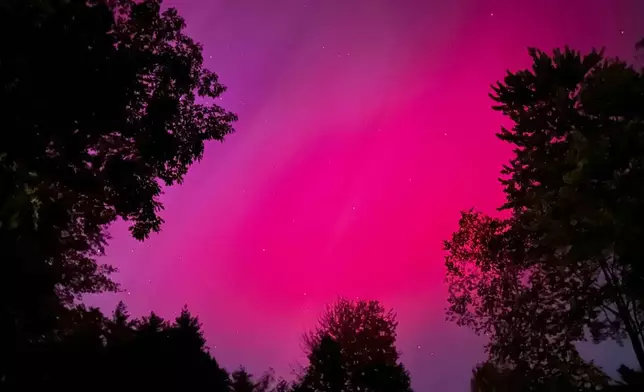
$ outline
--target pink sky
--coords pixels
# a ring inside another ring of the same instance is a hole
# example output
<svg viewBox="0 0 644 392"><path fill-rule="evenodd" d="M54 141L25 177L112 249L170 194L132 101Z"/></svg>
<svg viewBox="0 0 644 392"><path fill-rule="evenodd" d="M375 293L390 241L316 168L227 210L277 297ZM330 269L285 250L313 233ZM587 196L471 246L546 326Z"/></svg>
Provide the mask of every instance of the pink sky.
<svg viewBox="0 0 644 392"><path fill-rule="evenodd" d="M497 180L500 167L509 157L509 149L494 137L504 119L490 109L489 85L503 77L505 70L529 65L526 46L550 49L568 44L578 49L606 46L609 52L632 60L636 40L644 35L641 19L644 6L639 0L564 0L520 1L460 0L175 0L164 3L176 7L187 20L189 33L203 44L206 63L229 88L220 104L238 113L237 132L221 144L208 145L203 161L191 168L184 185L166 191L163 232L140 244L129 238L123 224L114 225L106 259L122 271L115 277L128 292L92 300L110 308L122 298L135 316L154 310L166 318L175 315L185 303L202 319L212 353L229 370L243 364L257 374L272 365L280 375L288 375L290 366L302 360L299 337L313 324L325 305L339 295L377 299L396 310L399 317L399 345L417 391L466 391L472 366L482 358L482 340L444 321L445 291L441 242L456 228L460 210L475 207L491 213L503 200Z"/></svg>

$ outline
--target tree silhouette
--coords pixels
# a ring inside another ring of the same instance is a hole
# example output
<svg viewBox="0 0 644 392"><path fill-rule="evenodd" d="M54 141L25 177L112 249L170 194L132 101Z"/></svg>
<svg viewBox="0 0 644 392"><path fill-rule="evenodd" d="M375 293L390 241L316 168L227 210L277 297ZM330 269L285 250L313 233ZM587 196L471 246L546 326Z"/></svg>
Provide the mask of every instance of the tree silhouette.
<svg viewBox="0 0 644 392"><path fill-rule="evenodd" d="M411 391L409 374L399 360L399 353L395 346L397 324L394 313L386 310L378 301L350 301L342 298L328 308L321 318L317 328L304 336L304 342L309 361L309 366L301 377L300 384L295 390L310 391L346 392L361 391L371 392L382 391Z"/></svg>
<svg viewBox="0 0 644 392"><path fill-rule="evenodd" d="M618 372L621 378L621 382L613 389L617 392L632 392L644 390L644 372L640 371L636 371L623 365L618 368Z"/></svg>
<svg viewBox="0 0 644 392"><path fill-rule="evenodd" d="M256 384L253 380L252 374L248 373L243 366L231 373L231 391L236 392L256 392Z"/></svg>
<svg viewBox="0 0 644 392"><path fill-rule="evenodd" d="M290 386L288 382L283 379L278 379L276 378L274 369L269 368L259 379L255 384L255 392L285 392L289 390Z"/></svg>
<svg viewBox="0 0 644 392"><path fill-rule="evenodd" d="M114 390L122 387L121 381L125 380L131 380L131 382L137 380L136 367L136 356L139 356L134 349L137 334L136 327L139 320L132 320L126 307L123 302L119 302L112 314L111 318L105 321L105 363L104 367L105 371L113 375L104 380L104 384L107 390Z"/></svg>
<svg viewBox="0 0 644 392"><path fill-rule="evenodd" d="M304 384L312 391L343 391L346 385L349 381L344 362L340 345L330 335L325 335L320 340L318 344L312 348L308 357L309 363Z"/></svg>
<svg viewBox="0 0 644 392"><path fill-rule="evenodd" d="M99 379L106 362L104 339L105 325L105 320L101 312L95 308L76 307L65 311L59 315L61 328L57 331L56 339L36 344L24 345L22 350L10 354L14 367L11 378L3 383L3 390L36 390L61 386L79 390L93 384Z"/></svg>
<svg viewBox="0 0 644 392"><path fill-rule="evenodd" d="M276 383L274 387L269 390L272 392L287 392L292 391L293 387L290 383L283 379L279 379Z"/></svg>
<svg viewBox="0 0 644 392"><path fill-rule="evenodd" d="M130 320L124 305L120 302L111 319L104 318L98 309L77 308L69 311L64 322L67 327L58 336L57 340L33 346L39 352L30 352L17 358L23 363L11 384L12 390L33 390L46 389L85 390L90 386L95 390L113 390L121 388L137 388L177 391L191 389L201 389L217 392L230 392L229 375L208 352L198 319L190 314L185 307L172 324L153 313L142 319Z"/></svg>
<svg viewBox="0 0 644 392"><path fill-rule="evenodd" d="M172 370L177 390L195 389L202 388L215 391L226 391L229 384L228 373L219 366L209 353L201 330L202 326L197 317L192 316L185 306L173 324L169 329L168 346Z"/></svg>
<svg viewBox="0 0 644 392"><path fill-rule="evenodd" d="M227 391L229 387L229 378L228 374L209 353L203 337L202 327L197 317L192 316L185 306L173 323L169 324L153 313L139 322L136 328L136 339L134 348L136 361L134 370L141 383L140 387L151 388L159 388L163 390L184 390L201 388L213 391Z"/></svg>
<svg viewBox="0 0 644 392"><path fill-rule="evenodd" d="M75 1L7 0L0 3L0 35L10 37L0 50L0 105L3 109L3 132L0 136L0 244L5 251L1 271L3 326L15 332L3 338L1 352L25 351L32 342L55 338L59 316L83 294L117 290L117 286L109 279L112 267L95 263L107 240L106 226L118 218L131 222L130 231L138 240L161 228L161 187L180 183L190 165L201 158L206 140L220 140L233 131L231 123L237 118L212 102L225 90L214 73L203 67L202 47L184 33L185 22L172 7L162 12L159 0L103 0ZM11 378L2 367L0 380Z"/></svg>
<svg viewBox="0 0 644 392"><path fill-rule="evenodd" d="M593 52L583 58L579 53L567 50L551 57L539 51L532 51L535 72L513 75L495 88L498 109L511 118L516 124L511 130L504 129L498 137L518 147L515 157L503 173L507 199L505 207L513 211L518 223L540 235L539 240L530 243L531 258L548 258L548 264L568 268L573 279L590 288L583 301L588 314L579 313L580 318L591 319L595 340L626 335L640 364L644 367L644 293L641 236L644 232L644 224L634 217L644 211L644 187L640 180L644 174L641 158L644 154L644 79L640 73L622 61L603 58L601 53ZM564 290L571 285L566 282L562 285Z"/></svg>
<svg viewBox="0 0 644 392"><path fill-rule="evenodd" d="M500 363L520 369L531 369L535 383L556 378L561 374L574 374L580 378L591 377L602 379L601 373L594 365L583 360L578 352L572 334L577 330L567 331L567 322L577 316L577 308L566 306L567 296L559 299L558 286L561 280L550 281L539 265L532 265L528 268L522 264L525 259L526 242L531 233L511 225L513 221L494 218L472 211L462 214L458 230L446 244L447 255L446 259L448 290L448 318L460 325L472 328L476 333L486 335L489 339L486 348L493 363ZM574 299L586 292L586 287L571 288Z"/></svg>
<svg viewBox="0 0 644 392"><path fill-rule="evenodd" d="M594 383L585 381L580 384L575 380L573 375L563 373L547 379L543 379L541 373L532 369L508 366L498 365L488 361L477 366L473 371L470 392L576 392L582 390L586 391L599 390L605 390L609 388L608 380L604 379L602 383Z"/></svg>
<svg viewBox="0 0 644 392"><path fill-rule="evenodd" d="M512 387L506 373L501 369L495 366L490 361L477 366L472 373L470 392L509 392L514 391Z"/></svg>
<svg viewBox="0 0 644 392"><path fill-rule="evenodd" d="M237 370L231 373L230 378L230 390L234 392L287 392L292 390L292 385L283 379L276 379L274 370L271 368L260 376L258 380L256 381L253 375L246 370L242 365Z"/></svg>
<svg viewBox="0 0 644 392"><path fill-rule="evenodd" d="M644 187L643 183L644 123L642 117L644 82L642 74L618 59L608 59L595 50L585 57L572 50L556 51L552 56L531 48L532 69L511 73L493 88L496 107L515 123L511 129L503 128L498 137L514 146L514 157L502 172L507 202L501 207L511 215L503 219L492 218L474 211L463 212L458 230L446 244L447 278L450 286L448 315L455 321L490 337L488 350L493 361L520 367L543 369L543 379L554 379L559 374L574 373L600 383L603 377L593 364L581 360L574 344L587 339L589 330L595 342L628 338L641 367L644 362L643 252L640 241L644 226L638 218L644 210Z"/></svg>

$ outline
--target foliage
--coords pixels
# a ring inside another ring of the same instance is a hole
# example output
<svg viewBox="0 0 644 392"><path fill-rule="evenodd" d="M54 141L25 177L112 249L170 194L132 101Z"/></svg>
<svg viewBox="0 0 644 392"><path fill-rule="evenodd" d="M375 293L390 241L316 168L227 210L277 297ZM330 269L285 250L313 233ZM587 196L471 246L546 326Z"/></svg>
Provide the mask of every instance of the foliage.
<svg viewBox="0 0 644 392"><path fill-rule="evenodd" d="M336 305L337 314L331 318L340 323L333 327L327 323L328 332L344 325L344 330L338 340L340 344L326 334L312 350L309 356L311 363L299 382L292 383L276 378L272 369L256 378L242 366L229 374L210 354L204 340L201 322L184 307L178 316L171 322L152 312L146 317L131 319L123 302L118 304L111 317L105 317L98 309L81 307L68 310L58 337L44 343L32 344L28 352L21 352L17 359L17 373L4 387L9 390L33 390L46 389L85 390L89 386L96 390L136 389L173 391L202 389L217 392L328 392L353 391L382 392L411 391L409 375L398 360L398 354L391 343L396 323L393 314L374 301L355 303L343 300ZM349 322L346 317L352 308L360 316ZM311 342L316 341L311 332ZM362 332L373 336L361 336Z"/></svg>
<svg viewBox="0 0 644 392"><path fill-rule="evenodd" d="M449 302L448 315L452 319L490 337L488 350L493 361L542 371L541 381L571 372L580 378L580 384L602 383L603 376L593 365L581 360L574 343L588 339L589 333L595 342L628 338L640 363L644 365L644 313L642 284L644 267L641 262L644 250L639 243L644 227L639 217L644 211L644 125L644 79L642 74L618 59L605 58L601 52L594 51L585 56L568 49L550 55L531 48L532 69L508 73L504 80L493 87L493 98L498 104L495 108L511 119L514 125L511 129L503 128L498 137L514 145L514 157L501 173L507 201L501 208L511 213L508 219L492 218L474 211L463 212L458 231L445 244Z"/></svg>
<svg viewBox="0 0 644 392"><path fill-rule="evenodd" d="M10 390L37 390L41 389L84 390L89 385L97 385L96 390L116 390L126 385L134 389L169 390L184 390L202 388L212 391L228 391L230 381L227 373L209 353L204 343L200 322L185 309L171 324L153 313L143 319L129 320L124 304L119 304L111 319L107 319L96 309L78 308L69 312L65 330L56 339L45 344L32 345L33 350L19 353L17 367L19 372L6 387Z"/></svg>
<svg viewBox="0 0 644 392"><path fill-rule="evenodd" d="M231 384L231 391L236 392L255 392L257 386L253 379L253 375L246 371L244 367L240 367L240 368L232 373L231 376L232 383Z"/></svg>
<svg viewBox="0 0 644 392"><path fill-rule="evenodd" d="M473 371L470 392L571 392L596 390L600 389L605 390L610 388L606 380L602 383L595 383L587 382L580 385L570 374L563 373L547 379L542 379L537 382L534 381L540 378L541 374L535 372L531 369L496 365L489 361L477 366Z"/></svg>
<svg viewBox="0 0 644 392"><path fill-rule="evenodd" d="M346 392L361 391L371 392L384 391L390 392L403 391L411 391L409 374L399 360L399 353L395 346L397 321L392 311L387 311L378 301L351 301L341 298L327 310L321 318L317 328L305 335L304 341L309 363L296 390L307 391L342 391Z"/></svg>
<svg viewBox="0 0 644 392"><path fill-rule="evenodd" d="M621 378L620 382L613 388L617 392L632 392L644 390L644 372L635 370L623 365L618 368L618 372Z"/></svg>
<svg viewBox="0 0 644 392"><path fill-rule="evenodd" d="M276 383L272 389L269 390L272 392L288 392L292 390L292 386L290 383L283 379L279 379Z"/></svg>
<svg viewBox="0 0 644 392"><path fill-rule="evenodd" d="M618 370L622 380L610 382L606 379L602 384L596 385L588 383L580 387L576 386L576 382L566 374L562 374L545 382L535 385L532 377L534 373L530 370L498 365L488 361L476 366L472 373L470 392L524 392L528 391L543 392L569 392L597 390L604 390L610 392L632 392L641 391L644 384L644 380L642 372L631 369L623 365Z"/></svg>
<svg viewBox="0 0 644 392"><path fill-rule="evenodd" d="M644 80L642 73L616 59L604 59L600 53L594 52L584 57L573 51L567 50L550 57L538 51L532 51L534 63L533 72L509 77L495 89L498 108L516 123L512 130L504 129L498 137L518 147L510 166L504 169L507 200L505 208L511 209L521 224L538 235L538 240L530 242L530 257L571 271L572 276L589 287L585 305L587 314L580 315L592 321L591 327L595 340L628 336L640 364L644 366L644 319L642 259L644 252L640 242L644 226L637 217L644 211L644 186L641 181L644 171Z"/></svg>
<svg viewBox="0 0 644 392"><path fill-rule="evenodd" d="M473 211L463 212L458 231L446 245L447 254L446 261L449 289L447 318L490 338L486 347L492 362L506 365L530 374L529 378L535 387L565 375L572 374L581 386L586 383L601 385L605 384L605 377L601 371L581 358L575 346L575 342L584 339L584 320L578 322L579 313L586 310L575 300L588 293L587 288L561 270L550 271L542 269L540 265L524 265L526 244L531 234L514 226L512 219L504 220L490 217ZM565 302L568 297L573 296L573 303Z"/></svg>
<svg viewBox="0 0 644 392"><path fill-rule="evenodd" d="M0 3L0 34L5 38L0 55L0 105L3 115L3 131L0 137L0 245L4 250L1 275L3 326L14 329L13 338L20 348L28 342L55 338L58 320L83 294L117 290L117 285L108 278L115 268L95 263L108 238L107 226L118 218L131 222L130 231L135 238L142 239L161 229L161 187L181 183L190 165L201 158L207 141L220 140L233 131L231 123L237 118L212 102L226 89L219 82L216 74L204 68L201 46L184 33L185 23L173 8L162 11L160 0L5 0ZM3 341L2 353L14 342Z"/></svg>

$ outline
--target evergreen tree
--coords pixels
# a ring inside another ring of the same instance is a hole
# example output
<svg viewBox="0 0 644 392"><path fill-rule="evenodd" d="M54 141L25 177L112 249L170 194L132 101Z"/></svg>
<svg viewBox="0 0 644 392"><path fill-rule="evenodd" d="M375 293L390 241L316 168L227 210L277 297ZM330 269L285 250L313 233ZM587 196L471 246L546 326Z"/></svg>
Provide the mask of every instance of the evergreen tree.
<svg viewBox="0 0 644 392"><path fill-rule="evenodd" d="M177 390L192 390L202 388L213 391L227 391L228 385L228 373L218 365L216 361L209 353L201 330L202 326L197 317L192 316L185 306L173 325L169 328L168 347L168 357L172 364L173 384Z"/></svg>
<svg viewBox="0 0 644 392"><path fill-rule="evenodd" d="M235 371L231 375L231 392L255 392L256 388L256 385L251 374L246 371L244 367L241 367Z"/></svg>
<svg viewBox="0 0 644 392"><path fill-rule="evenodd" d="M106 320L105 335L106 352L105 365L103 371L110 376L105 377L103 382L107 390L114 390L122 387L123 380L129 380L133 381L137 379L136 368L137 367L135 346L137 320L132 320L125 305L121 300L113 312L111 319Z"/></svg>
<svg viewBox="0 0 644 392"><path fill-rule="evenodd" d="M229 392L229 375L208 352L198 319L185 308L172 324L152 312L149 316L136 320L131 320L123 303L119 303L111 319L105 318L98 309L79 307L68 311L62 323L65 327L54 341L31 346L32 350L21 355L16 359L22 362L12 390L35 390L46 389L85 390L90 386L95 390L135 389L139 388L178 391L194 389L203 389L215 392Z"/></svg>

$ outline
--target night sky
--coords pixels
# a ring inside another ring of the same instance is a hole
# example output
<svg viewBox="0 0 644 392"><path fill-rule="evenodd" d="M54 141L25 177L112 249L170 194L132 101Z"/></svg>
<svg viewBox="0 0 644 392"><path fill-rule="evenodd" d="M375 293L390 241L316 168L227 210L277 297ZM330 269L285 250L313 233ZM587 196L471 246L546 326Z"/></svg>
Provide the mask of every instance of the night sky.
<svg viewBox="0 0 644 392"><path fill-rule="evenodd" d="M220 104L239 115L236 132L223 143L208 144L203 160L192 167L183 185L167 190L163 200L165 204L163 232L140 244L128 236L125 224L114 224L106 261L121 268L115 279L124 285L124 293L90 299L109 310L122 298L136 317L152 310L165 317L173 317L185 303L201 318L211 350L220 363L231 370L242 364L257 375L272 365L278 375L288 376L292 367L305 361L301 350L301 333L313 326L325 304L340 296L377 299L397 311L400 323L398 344L417 391L467 391L472 367L483 358L483 340L445 321L445 289L442 244L457 227L460 210L474 207L492 214L504 198L497 180L501 166L510 157L510 149L494 136L505 120L491 109L490 85L504 76L505 70L529 66L528 45L547 50L568 45L581 50L605 46L609 54L634 60L634 43L644 36L644 0L543 0L537 1L443 0L176 0L163 3L177 8L187 21L189 34L203 44L206 66L217 73L228 88ZM629 357L617 350L594 347L586 350L611 368Z"/></svg>

